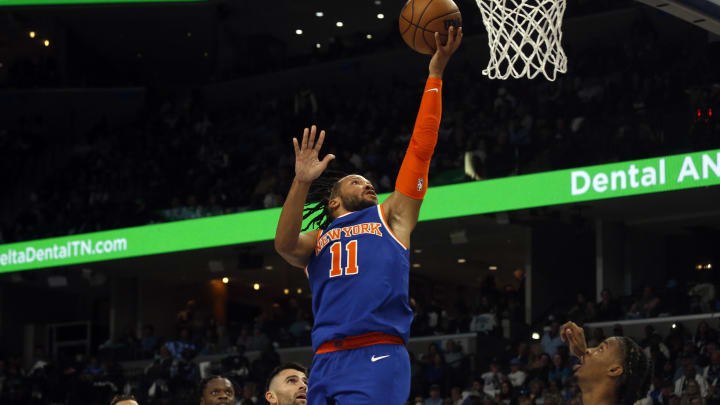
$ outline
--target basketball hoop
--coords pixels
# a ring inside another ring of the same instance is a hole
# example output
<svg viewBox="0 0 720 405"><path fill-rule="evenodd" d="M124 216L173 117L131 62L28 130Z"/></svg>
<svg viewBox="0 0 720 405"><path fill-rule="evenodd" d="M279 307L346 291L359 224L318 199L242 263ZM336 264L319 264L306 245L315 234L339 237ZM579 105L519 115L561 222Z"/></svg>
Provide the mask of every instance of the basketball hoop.
<svg viewBox="0 0 720 405"><path fill-rule="evenodd" d="M541 72L549 81L554 81L558 73L567 73L567 58L562 48L562 20L566 5L566 0L476 0L481 12L484 25L488 32L488 43L490 50L490 58L487 68L481 72L489 78L506 80L509 76L516 78L526 77L531 80Z"/></svg>

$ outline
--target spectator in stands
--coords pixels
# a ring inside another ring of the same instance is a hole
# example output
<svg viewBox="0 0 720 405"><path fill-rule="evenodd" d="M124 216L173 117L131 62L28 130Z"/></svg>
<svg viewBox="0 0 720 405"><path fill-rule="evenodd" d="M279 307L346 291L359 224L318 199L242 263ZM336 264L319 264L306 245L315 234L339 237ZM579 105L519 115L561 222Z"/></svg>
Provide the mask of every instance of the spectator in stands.
<svg viewBox="0 0 720 405"><path fill-rule="evenodd" d="M441 353L438 352L433 355L432 360L430 364L426 365L423 374L423 380L426 385L430 385L434 384L438 385L442 387L446 384L446 378L448 377L448 373L447 368L444 362L444 359Z"/></svg>
<svg viewBox="0 0 720 405"><path fill-rule="evenodd" d="M141 358L150 358L157 348L159 341L155 334L154 326L149 324L143 325L142 334L140 343L141 347Z"/></svg>
<svg viewBox="0 0 720 405"><path fill-rule="evenodd" d="M236 344L237 346L241 346L247 350L250 346L252 342L252 337L249 333L249 329L247 326L243 326L237 339L236 340Z"/></svg>
<svg viewBox="0 0 720 405"><path fill-rule="evenodd" d="M697 405L695 401L700 401L700 405L705 405L705 396L701 394L698 382L694 380L688 380L686 386L681 396L681 404Z"/></svg>
<svg viewBox="0 0 720 405"><path fill-rule="evenodd" d="M172 341L166 342L164 346L165 346L172 356L179 359L183 358L183 354L187 351L196 351L196 346L192 343L190 331L188 327L181 328L177 339Z"/></svg>
<svg viewBox="0 0 720 405"><path fill-rule="evenodd" d="M257 392L257 387L255 382L250 381L246 381L243 386L242 399L244 401L248 401L256 405L258 401Z"/></svg>
<svg viewBox="0 0 720 405"><path fill-rule="evenodd" d="M200 384L200 405L231 405L235 404L236 398L236 390L231 380L223 376L213 375L202 380Z"/></svg>
<svg viewBox="0 0 720 405"><path fill-rule="evenodd" d="M521 360L517 358L513 358L510 363L510 373L508 374L508 378L512 385L512 386L516 388L525 386L524 385L527 377L527 373L521 368L524 364Z"/></svg>
<svg viewBox="0 0 720 405"><path fill-rule="evenodd" d="M259 325L256 325L253 330L253 335L250 343L246 350L253 350L262 351L266 349L270 345L270 341L265 333L264 333Z"/></svg>
<svg viewBox="0 0 720 405"><path fill-rule="evenodd" d="M642 297L631 306L627 315L627 319L649 318L657 315L657 311L661 302L660 298L655 294L651 286L644 286Z"/></svg>
<svg viewBox="0 0 720 405"><path fill-rule="evenodd" d="M571 375L571 373L566 361L559 353L555 353L552 360L553 364L548 375L548 380L551 381L558 379L564 384Z"/></svg>
<svg viewBox="0 0 720 405"><path fill-rule="evenodd" d="M545 328L545 332L542 338L541 343L544 349L544 352L551 356L555 355L557 352L559 347L564 345L559 335L559 324L557 321L553 320L548 327Z"/></svg>
<svg viewBox="0 0 720 405"><path fill-rule="evenodd" d="M459 386L455 386L451 388L450 393L450 397L451 405L461 405L462 401L463 401L461 388Z"/></svg>
<svg viewBox="0 0 720 405"><path fill-rule="evenodd" d="M693 395L697 394L698 391L703 398L707 396L708 392L708 383L704 377L696 372L695 366L691 363L686 363L683 368L684 372L683 376L678 379L675 383L675 389L674 391L677 396L681 396L689 392Z"/></svg>
<svg viewBox="0 0 720 405"><path fill-rule="evenodd" d="M620 308L617 302L613 298L611 293L609 289L603 289L601 293L601 298L597 305L597 320L601 321L614 320L618 319L620 316Z"/></svg>
<svg viewBox="0 0 720 405"><path fill-rule="evenodd" d="M481 375L481 379L483 380L483 392L492 398L495 398L500 392L501 388L501 384L505 377L500 371L498 363L494 361L489 364L489 370Z"/></svg>
<svg viewBox="0 0 720 405"><path fill-rule="evenodd" d="M698 325L694 336L693 341L698 352L702 352L705 348L708 343L716 343L718 340L718 335L717 331L709 326L708 322L703 320Z"/></svg>
<svg viewBox="0 0 720 405"><path fill-rule="evenodd" d="M441 396L441 388L439 384L431 384L429 391L429 397L424 401L424 405L442 405L443 400Z"/></svg>
<svg viewBox="0 0 720 405"><path fill-rule="evenodd" d="M547 381L550 369L551 363L550 356L546 353L542 353L537 359L534 363L530 364L528 371L528 378L533 379L538 379L542 381Z"/></svg>

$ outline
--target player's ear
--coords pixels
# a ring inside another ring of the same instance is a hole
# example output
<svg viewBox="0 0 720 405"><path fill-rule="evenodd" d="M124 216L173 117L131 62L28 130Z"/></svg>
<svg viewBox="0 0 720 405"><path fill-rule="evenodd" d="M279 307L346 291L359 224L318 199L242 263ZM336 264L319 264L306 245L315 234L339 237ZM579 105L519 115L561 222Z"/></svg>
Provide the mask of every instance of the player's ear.
<svg viewBox="0 0 720 405"><path fill-rule="evenodd" d="M271 404L277 404L277 401L274 394L270 391L268 391L267 393L266 391L265 397L266 401Z"/></svg>
<svg viewBox="0 0 720 405"><path fill-rule="evenodd" d="M612 364L608 369L608 376L613 377L618 377L622 375L624 371L624 369L621 365L617 364Z"/></svg>
<svg viewBox="0 0 720 405"><path fill-rule="evenodd" d="M329 198L328 204L328 208L331 212L338 208L340 206L341 200L339 196L337 196L330 199Z"/></svg>

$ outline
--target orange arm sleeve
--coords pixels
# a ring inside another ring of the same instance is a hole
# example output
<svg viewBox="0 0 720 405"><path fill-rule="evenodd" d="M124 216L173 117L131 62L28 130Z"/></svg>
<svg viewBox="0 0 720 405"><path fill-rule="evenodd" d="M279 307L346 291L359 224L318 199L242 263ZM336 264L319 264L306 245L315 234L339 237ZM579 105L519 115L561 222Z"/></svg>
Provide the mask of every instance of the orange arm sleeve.
<svg viewBox="0 0 720 405"><path fill-rule="evenodd" d="M442 114L442 79L428 78L426 84L412 136L397 178L395 189L410 198L422 200L426 192L428 184L428 176L431 159L438 139L438 132Z"/></svg>

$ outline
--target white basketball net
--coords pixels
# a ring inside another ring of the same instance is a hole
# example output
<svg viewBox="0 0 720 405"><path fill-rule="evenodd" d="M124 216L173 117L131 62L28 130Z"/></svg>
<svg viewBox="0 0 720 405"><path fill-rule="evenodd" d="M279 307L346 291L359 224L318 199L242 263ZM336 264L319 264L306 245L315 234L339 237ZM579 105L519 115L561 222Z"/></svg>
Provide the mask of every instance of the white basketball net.
<svg viewBox="0 0 720 405"><path fill-rule="evenodd" d="M526 77L531 79L541 73L550 81L554 81L558 72L563 73L567 72L567 58L561 46L562 34L561 30L562 20L566 5L566 0L476 0L481 12L484 24L488 32L488 43L490 50L490 58L487 68L481 72L491 79L506 79L510 76L517 78Z"/></svg>

